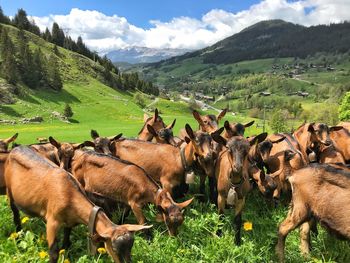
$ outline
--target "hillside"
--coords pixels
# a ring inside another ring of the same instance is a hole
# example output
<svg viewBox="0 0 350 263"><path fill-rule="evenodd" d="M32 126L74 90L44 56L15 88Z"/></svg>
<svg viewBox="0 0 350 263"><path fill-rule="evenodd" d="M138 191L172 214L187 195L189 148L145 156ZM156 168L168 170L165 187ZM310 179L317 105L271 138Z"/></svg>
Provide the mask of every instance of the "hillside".
<svg viewBox="0 0 350 263"><path fill-rule="evenodd" d="M219 42L209 47L161 62L155 64L155 66L163 65L167 65L190 58L200 57L205 64L211 63L216 64L227 64L247 60L253 60L255 59L292 57L305 58L318 52L344 53L350 50L350 23L346 22L338 24L324 25L306 27L279 20L271 20L269 21L263 21L247 28L238 33Z"/></svg>

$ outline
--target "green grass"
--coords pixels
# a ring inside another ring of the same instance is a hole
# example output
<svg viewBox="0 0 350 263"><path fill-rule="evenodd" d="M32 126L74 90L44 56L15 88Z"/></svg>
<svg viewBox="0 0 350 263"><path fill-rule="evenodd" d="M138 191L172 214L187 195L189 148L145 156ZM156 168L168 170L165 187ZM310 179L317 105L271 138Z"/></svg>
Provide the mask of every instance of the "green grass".
<svg viewBox="0 0 350 263"><path fill-rule="evenodd" d="M181 263L204 262L276 262L274 251L277 234L277 227L286 215L288 209L284 206L274 208L268 203L256 192L252 192L248 197L247 204L243 214L243 221L253 222L253 231L242 231L243 244L239 247L234 245L234 233L232 225L232 210L227 209L225 221L220 222L215 207L207 203L200 203L196 200L185 213L185 220L177 237L169 237L163 224L155 222L154 217L155 213L153 208L145 209L148 222L153 225L153 240L149 242L144 239L142 235L138 234L132 250L133 262L177 262ZM10 237L15 230L10 209L2 196L0 200L1 223L0 240L0 262L48 262L48 258L40 259L39 252L48 250L45 238L45 226L41 219L32 218L23 225L24 229L19 233L19 237L15 239ZM319 227L320 232L318 236L312 238L313 249L309 258L304 258L300 255L298 231L294 231L288 236L286 244L286 262L350 262L350 243L343 242L329 236L324 230ZM108 255L88 256L86 250L86 235L87 229L84 225L74 228L71 239L73 246L60 257L60 262L68 258L72 262L112 262ZM223 227L223 236L218 238L215 234L219 227ZM135 223L134 216L129 216L128 222ZM195 192L198 187L192 187L190 191Z"/></svg>

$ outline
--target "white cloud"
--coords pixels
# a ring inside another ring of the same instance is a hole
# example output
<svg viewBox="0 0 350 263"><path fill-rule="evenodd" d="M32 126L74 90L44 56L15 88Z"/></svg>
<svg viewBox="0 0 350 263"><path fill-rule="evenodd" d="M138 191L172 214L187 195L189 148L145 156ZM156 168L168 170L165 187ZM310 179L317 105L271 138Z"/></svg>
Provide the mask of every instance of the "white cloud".
<svg viewBox="0 0 350 263"><path fill-rule="evenodd" d="M236 13L232 13L218 9L214 9L203 15L201 19L196 19L188 17L179 17L167 22L163 22L155 20L150 22L152 26L150 29L143 29L129 23L126 18L115 15L111 16L106 15L97 11L83 10L75 8L67 15L51 15L47 17L32 17L38 25L43 31L47 27L51 28L54 21L58 23L61 28L69 29L69 34L75 39L80 35L89 47L102 53L105 53L114 49L132 46L143 46L151 48L180 48L199 49L213 44L253 24L263 20L274 19L280 19L308 26L320 24L326 24L350 20L350 0L302 0L298 1L276 0L264 0L257 4L253 5L248 9Z"/></svg>

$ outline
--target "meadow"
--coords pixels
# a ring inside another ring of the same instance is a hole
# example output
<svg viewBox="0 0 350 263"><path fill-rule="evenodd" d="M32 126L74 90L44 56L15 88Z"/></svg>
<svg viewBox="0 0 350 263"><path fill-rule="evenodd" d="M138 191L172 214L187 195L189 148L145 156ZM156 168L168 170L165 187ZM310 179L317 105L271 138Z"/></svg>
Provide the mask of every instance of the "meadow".
<svg viewBox="0 0 350 263"><path fill-rule="evenodd" d="M145 210L149 224L153 224L153 240L147 241L142 234L137 234L132 252L134 262L247 262L276 262L274 247L276 242L278 225L287 214L288 204L282 203L276 208L255 190L249 196L243 214L243 222L253 225L242 231L243 243L240 247L234 245L233 211L227 208L225 221L221 222L214 205L208 202L202 203L196 199L185 212L185 221L177 237L169 237L164 225L155 221L155 208L151 206ZM1 125L0 138L5 138L19 132L18 143L27 144L36 142L36 138L52 136L61 141L79 142L90 139L90 129L96 129L102 136L111 136L122 132L127 137L135 137L143 122L143 110L133 102L131 94L118 92L92 80L84 84L67 84L62 94L54 94L41 91L26 96L13 105L2 106L1 117L19 120L23 117L29 117L37 115L43 116L45 122L37 124ZM0 197L0 262L48 262L48 250L45 238L45 225L41 219L28 217L22 213L23 230L16 234L11 212L4 197ZM303 258L300 253L298 231L294 231L287 239L286 248L287 262L350 262L350 244L331 237L319 226L319 235L312 238L313 249L309 258ZM87 255L87 227L79 226L72 231L72 247L66 251L61 251L60 262L112 262L106 253L93 256ZM153 107L158 107L166 124L177 118L174 134L188 122L196 129L197 125L187 104L160 99ZM70 124L64 123L51 117L51 111L62 111L65 102L71 104L74 114ZM252 119L241 116L233 116L228 113L225 119L238 122L246 122ZM248 135L260 133L262 128L254 126L246 130ZM187 199L198 192L198 178L196 184L191 186ZM218 228L223 228L223 236L219 237L215 234ZM134 215L129 215L128 222L135 223ZM113 218L116 223L121 211L117 211Z"/></svg>

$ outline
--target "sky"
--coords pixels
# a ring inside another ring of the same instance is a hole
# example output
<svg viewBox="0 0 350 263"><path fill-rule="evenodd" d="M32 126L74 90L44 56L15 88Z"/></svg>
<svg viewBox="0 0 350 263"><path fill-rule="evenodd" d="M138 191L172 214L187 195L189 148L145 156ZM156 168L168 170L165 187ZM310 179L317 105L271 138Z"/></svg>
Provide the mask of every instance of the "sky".
<svg viewBox="0 0 350 263"><path fill-rule="evenodd" d="M282 19L286 21L307 26L334 23L350 20L350 0L199 0L178 0L174 1L162 0L115 0L111 1L103 0L61 0L57 1L47 0L0 0L0 5L7 16L14 16L19 8L23 8L41 29L52 28L52 22L56 22L75 40L79 35L91 49L103 54L116 49L137 46L156 48L200 49L211 45L242 30L247 27L260 21L272 19Z"/></svg>

